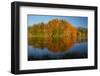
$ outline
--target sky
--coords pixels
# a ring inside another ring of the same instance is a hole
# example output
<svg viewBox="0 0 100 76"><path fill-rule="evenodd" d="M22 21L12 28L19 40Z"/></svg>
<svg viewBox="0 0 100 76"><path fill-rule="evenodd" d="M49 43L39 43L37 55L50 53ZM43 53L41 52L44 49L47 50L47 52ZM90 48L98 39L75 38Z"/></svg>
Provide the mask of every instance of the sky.
<svg viewBox="0 0 100 76"><path fill-rule="evenodd" d="M67 21L73 25L75 27L82 27L87 28L88 22L88 17L84 17L72 16L58 16L44 15L28 15L28 26L32 26L33 24L42 23L40 22L46 23L51 20L54 19L63 19Z"/></svg>

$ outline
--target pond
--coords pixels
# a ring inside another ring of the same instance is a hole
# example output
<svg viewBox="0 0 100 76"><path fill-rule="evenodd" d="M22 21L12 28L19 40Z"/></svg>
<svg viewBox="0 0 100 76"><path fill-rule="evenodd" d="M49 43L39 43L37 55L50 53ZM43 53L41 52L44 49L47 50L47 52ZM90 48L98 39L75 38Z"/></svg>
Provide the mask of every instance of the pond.
<svg viewBox="0 0 100 76"><path fill-rule="evenodd" d="M66 48L65 46L64 49L65 47L64 51L61 51L61 49L57 52L52 52L54 51L47 49L49 48L44 47L46 48L39 48L33 47L29 45L28 46L28 59L29 61L36 60L46 60L61 59L74 59L87 58L88 56L88 49L87 51L88 47L86 46L88 46L87 42L79 42L81 43L77 42L79 43L74 43L72 46L67 49Z"/></svg>

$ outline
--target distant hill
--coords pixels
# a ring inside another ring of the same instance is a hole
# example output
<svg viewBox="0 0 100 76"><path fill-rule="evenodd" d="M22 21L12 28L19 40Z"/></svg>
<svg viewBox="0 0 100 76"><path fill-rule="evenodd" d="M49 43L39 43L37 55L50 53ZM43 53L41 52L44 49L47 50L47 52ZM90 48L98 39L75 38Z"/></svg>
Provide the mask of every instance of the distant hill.
<svg viewBox="0 0 100 76"><path fill-rule="evenodd" d="M78 33L77 31L77 42L82 42L87 41L88 37L87 39L88 35L88 31L87 28L79 27L77 29Z"/></svg>

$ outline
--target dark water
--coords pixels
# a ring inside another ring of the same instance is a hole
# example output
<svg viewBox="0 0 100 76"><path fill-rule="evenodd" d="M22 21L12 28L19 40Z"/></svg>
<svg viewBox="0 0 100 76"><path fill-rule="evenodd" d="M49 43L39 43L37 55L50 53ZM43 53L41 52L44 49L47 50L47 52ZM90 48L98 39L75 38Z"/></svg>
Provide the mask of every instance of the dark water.
<svg viewBox="0 0 100 76"><path fill-rule="evenodd" d="M47 49L49 48L33 48L32 46L28 46L28 59L29 61L36 60L47 60L60 59L74 59L87 58L88 56L88 49L87 51L88 47L86 46L88 46L87 42L82 42L80 43L76 43L70 48L65 51L61 52L56 52L56 53L49 50Z"/></svg>

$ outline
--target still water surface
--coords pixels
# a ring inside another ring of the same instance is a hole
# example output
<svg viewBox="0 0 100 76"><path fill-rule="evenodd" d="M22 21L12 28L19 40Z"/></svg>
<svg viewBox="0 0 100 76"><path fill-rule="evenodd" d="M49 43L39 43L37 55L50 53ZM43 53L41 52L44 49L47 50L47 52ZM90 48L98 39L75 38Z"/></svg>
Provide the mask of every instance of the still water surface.
<svg viewBox="0 0 100 76"><path fill-rule="evenodd" d="M77 43L73 44L73 46L68 49L64 50L66 51L55 52L51 51L47 48L37 48L30 46L28 46L28 59L29 61L34 60L45 60L58 59L76 59L83 58L87 58L88 51L87 50L87 42L80 42L82 43Z"/></svg>

